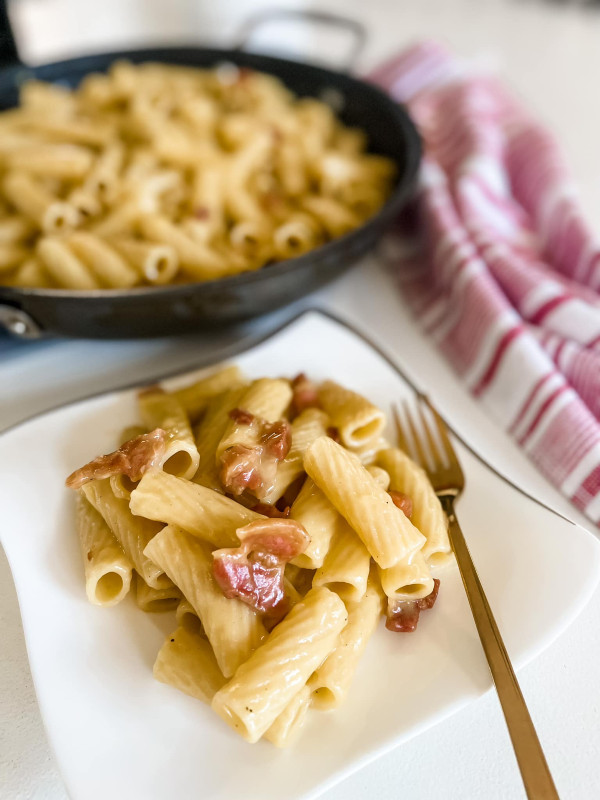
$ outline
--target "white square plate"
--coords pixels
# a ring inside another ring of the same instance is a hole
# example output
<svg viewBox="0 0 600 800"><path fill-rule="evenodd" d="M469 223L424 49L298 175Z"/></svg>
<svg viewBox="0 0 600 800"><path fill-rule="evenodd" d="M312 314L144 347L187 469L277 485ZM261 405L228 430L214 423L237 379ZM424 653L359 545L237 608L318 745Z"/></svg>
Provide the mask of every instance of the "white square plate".
<svg viewBox="0 0 600 800"><path fill-rule="evenodd" d="M130 599L110 610L88 605L73 521L73 498L63 485L65 475L94 455L107 451L124 425L136 419L134 390L97 397L39 416L0 437L3 523L0 532L17 588L31 667L42 714L66 784L74 800L197 798L208 800L296 800L313 798L372 759L437 722L488 690L491 682L456 567L445 572L436 609L424 615L414 635L391 634L381 626L367 648L346 705L336 712L313 712L297 746L282 752L265 743L249 746L228 729L208 707L152 679L152 664L165 635L174 628L173 615L143 615ZM492 472L471 451L457 446L468 485L457 509L478 569L514 664L520 667L551 643L582 609L600 577L600 546L591 534L535 502ZM249 376L291 376L303 370L316 379L332 378L365 394L384 409L413 391L395 368L363 338L344 325L317 312L308 312L262 343L234 359ZM190 373L166 383L177 386L195 377Z"/></svg>

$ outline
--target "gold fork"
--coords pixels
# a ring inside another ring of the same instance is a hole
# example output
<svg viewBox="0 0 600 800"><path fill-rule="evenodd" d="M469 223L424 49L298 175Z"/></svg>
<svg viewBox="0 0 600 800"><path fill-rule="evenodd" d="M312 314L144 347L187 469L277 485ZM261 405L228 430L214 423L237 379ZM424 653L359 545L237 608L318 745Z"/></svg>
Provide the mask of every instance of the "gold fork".
<svg viewBox="0 0 600 800"><path fill-rule="evenodd" d="M465 484L464 476L444 422L426 397L419 395L418 416L424 435L420 434L407 403L403 408L406 421L404 426L397 408L393 409L399 445L408 453L413 454L427 473L435 491L448 518L450 539L476 626L497 691L527 795L530 800L558 800L558 795L540 743L504 644L472 560L464 537L454 511L455 502L462 492ZM429 416L435 423L434 428L424 412L424 405L429 409ZM408 446L412 438L413 448ZM428 448L431 460L426 456Z"/></svg>

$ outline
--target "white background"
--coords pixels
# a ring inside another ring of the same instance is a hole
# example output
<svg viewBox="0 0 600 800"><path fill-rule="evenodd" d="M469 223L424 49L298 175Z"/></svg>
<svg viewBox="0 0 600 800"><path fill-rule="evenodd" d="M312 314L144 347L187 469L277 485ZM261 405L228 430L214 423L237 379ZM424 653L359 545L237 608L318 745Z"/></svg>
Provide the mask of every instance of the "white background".
<svg viewBox="0 0 600 800"><path fill-rule="evenodd" d="M366 68L417 38L432 36L447 42L461 55L483 57L503 71L511 85L555 131L566 150L589 218L600 227L600 14L568 3L507 0L368 0L339 0L313 5L357 17L369 26L370 40L360 67ZM491 693L461 713L386 756L327 793L326 800L358 800L365 797L452 800L462 798L505 800L524 797L497 701ZM85 52L163 41L230 43L240 22L251 10L274 4L235 0L196 3L191 0L105 0L100 4L82 0L16 0L11 9L24 59L35 63ZM600 693L598 689L600 591L566 634L518 675L563 799L600 797ZM0 429L63 401L203 361L219 343L206 337L186 337L183 342L119 343L77 342L0 348ZM16 597L5 558L0 558L0 797L63 800L66 796L45 737L28 669ZM376 332L415 373L464 433L479 428L496 437L498 433L454 382L442 363L419 337L399 300L389 292L387 280L376 271L373 289L373 260L309 301L334 306ZM512 462L498 447L497 465L548 502L580 520L532 470ZM308 51L324 52L330 41L291 31L284 40ZM273 319L257 324L261 329L274 323ZM223 337L228 341L245 332Z"/></svg>

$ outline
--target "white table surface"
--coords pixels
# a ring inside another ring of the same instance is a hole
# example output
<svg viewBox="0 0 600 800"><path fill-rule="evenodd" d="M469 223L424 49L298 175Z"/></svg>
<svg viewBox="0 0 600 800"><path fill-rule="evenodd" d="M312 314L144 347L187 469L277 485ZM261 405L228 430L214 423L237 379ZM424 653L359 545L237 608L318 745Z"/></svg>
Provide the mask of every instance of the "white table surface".
<svg viewBox="0 0 600 800"><path fill-rule="evenodd" d="M368 67L388 53L420 37L435 35L468 57L482 54L498 64L514 87L556 131L569 156L585 208L591 219L600 217L600 95L596 89L600 68L600 14L579 7L531 0L423 0L405 4L390 0L332 0L314 5L360 17L370 28L371 40L361 66ZM198 363L283 320L288 311L229 334L147 342L67 342L9 346L0 338L0 430L59 403ZM360 800L367 797L454 800L459 797L510 800L524 796L497 700L491 692L465 710L380 759L324 795L329 800ZM518 675L563 800L600 797L600 693L598 689L600 589L581 615L564 635ZM211 38L226 43L245 14L267 3L233 0L202 4L180 0L104 0L101 15L97 4L74 0L21 0L12 8L24 57L32 62L146 41ZM455 381L449 369L418 332L412 319L373 257L330 288L295 306L324 305L360 323L399 357L423 387L429 390L467 440L476 429L497 441L494 464L541 499L581 523L583 519L517 453L503 444L503 436ZM66 794L43 729L31 681L15 592L6 560L0 552L0 797L64 800Z"/></svg>

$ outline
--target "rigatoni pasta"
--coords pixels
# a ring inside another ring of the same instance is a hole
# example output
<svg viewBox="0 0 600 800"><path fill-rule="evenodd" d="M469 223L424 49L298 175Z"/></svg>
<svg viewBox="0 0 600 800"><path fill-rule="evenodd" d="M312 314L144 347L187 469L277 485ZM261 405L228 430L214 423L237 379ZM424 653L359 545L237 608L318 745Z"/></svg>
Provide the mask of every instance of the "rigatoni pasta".
<svg viewBox="0 0 600 800"><path fill-rule="evenodd" d="M52 237L42 237L39 241L37 247L37 254L43 266L56 285L62 288L88 290L100 288L100 283L85 263L71 250L63 239Z"/></svg>
<svg viewBox="0 0 600 800"><path fill-rule="evenodd" d="M67 244L97 278L102 286L109 288L129 288L138 282L138 275L135 269L108 244L99 237L87 232L80 231L72 234L67 239Z"/></svg>
<svg viewBox="0 0 600 800"><path fill-rule="evenodd" d="M6 209L0 214L0 242L24 243L16 263L0 271L0 282L18 286L31 285L31 275L19 269L33 254L43 236L75 234L69 245L94 273L98 288L75 281L60 282L41 270L34 279L44 287L78 290L122 288L219 279L300 255L360 226L386 202L391 190L395 167L389 159L367 153L365 133L345 127L324 103L310 98L298 99L272 76L244 69L226 75L219 68L208 70L154 63L136 64L116 60L106 74L89 74L75 91L37 81L24 81L20 91L21 107L0 113L0 164L3 176L0 193ZM27 237L13 234L27 229Z"/></svg>
<svg viewBox="0 0 600 800"><path fill-rule="evenodd" d="M176 251L172 246L165 244L140 241L133 238L124 237L120 239L113 239L112 244L115 250L123 256L127 262L137 270L139 275L152 284L160 285L170 283L178 272L179 262Z"/></svg>
<svg viewBox="0 0 600 800"><path fill-rule="evenodd" d="M135 579L135 587L136 603L141 610L150 613L170 611L177 609L182 599L181 593L177 587L171 581L167 580L161 581L161 586L157 588L150 587L140 576L136 574Z"/></svg>
<svg viewBox="0 0 600 800"><path fill-rule="evenodd" d="M173 392L176 397L192 421L197 420L205 410L212 399L226 391L240 386L243 382L242 376L238 367L234 365L229 365L187 386Z"/></svg>
<svg viewBox="0 0 600 800"><path fill-rule="evenodd" d="M312 694L310 685L306 684L292 699L267 730L263 737L276 746L281 748L290 746L300 734L308 712L311 706Z"/></svg>
<svg viewBox="0 0 600 800"><path fill-rule="evenodd" d="M154 676L157 680L172 686L185 693L206 703L210 703L214 695L226 681L220 670L209 642L199 634L184 627L180 627L167 637L156 659L153 670Z"/></svg>
<svg viewBox="0 0 600 800"><path fill-rule="evenodd" d="M161 457L161 467L167 473L186 478L190 478L194 476L198 468L200 459L187 415L176 397L166 393L159 387L150 387L140 393L138 398L141 419L148 430L158 428L165 431L167 442L166 447Z"/></svg>
<svg viewBox="0 0 600 800"><path fill-rule="evenodd" d="M158 588L164 584L164 572L143 553L146 546L158 532L162 528L161 524L142 517L135 517L130 511L126 500L117 498L111 490L109 479L91 481L82 487L82 491L86 498L103 518L136 570L143 578L150 587Z"/></svg>
<svg viewBox="0 0 600 800"><path fill-rule="evenodd" d="M236 408L241 397L245 391L245 385L233 387L219 395L209 402L202 421L195 431L196 444L200 457L200 466L193 480L197 483L217 491L223 490L219 475L219 466L217 462L216 450L230 422L230 413Z"/></svg>
<svg viewBox="0 0 600 800"><path fill-rule="evenodd" d="M338 512L323 492L309 476L305 481L291 508L291 516L301 522L309 534L310 542L306 549L291 562L306 569L313 569L321 566L329 550L331 541L334 535L339 516Z"/></svg>
<svg viewBox="0 0 600 800"><path fill-rule="evenodd" d="M179 527L216 547L230 546L236 542L235 530L260 518L260 515L218 492L158 470L152 470L144 475L131 495L129 506L133 514L143 518L165 522Z"/></svg>
<svg viewBox="0 0 600 800"><path fill-rule="evenodd" d="M195 610L190 602L186 599L182 599L178 604L176 610L176 620L179 626L192 631L197 632L206 637L202 624Z"/></svg>
<svg viewBox="0 0 600 800"><path fill-rule="evenodd" d="M41 181L23 172L9 172L4 179L2 186L3 193L12 207L37 227L42 234L46 233L50 234L57 233L76 227L80 224L80 217L75 207L61 200L44 186Z"/></svg>
<svg viewBox="0 0 600 800"><path fill-rule="evenodd" d="M364 596L367 590L367 584L371 563L371 557L364 544L343 518L338 515L335 531L322 565L317 570L313 579L313 586L324 586L335 592L346 602L359 602Z"/></svg>
<svg viewBox="0 0 600 800"><path fill-rule="evenodd" d="M132 565L119 543L103 518L80 492L76 504L76 526L79 537L85 573L86 592L89 600L95 605L112 606L121 601L128 593L132 577Z"/></svg>
<svg viewBox="0 0 600 800"><path fill-rule="evenodd" d="M433 579L428 564L420 550L389 568L379 570L381 585L387 597L393 600L403 600L420 599L429 596L434 589Z"/></svg>
<svg viewBox="0 0 600 800"><path fill-rule="evenodd" d="M328 417L321 409L309 408L299 414L291 424L291 444L289 453L278 465L274 482L263 498L264 502L273 504L279 500L291 484L303 475L304 471L303 459L305 451L314 440L326 434L328 423Z"/></svg>
<svg viewBox="0 0 600 800"><path fill-rule="evenodd" d="M331 381L324 381L319 390L319 401L331 420L331 424L337 428L342 442L346 447L353 448L363 447L380 436L385 426L385 417L382 411L362 396Z"/></svg>
<svg viewBox="0 0 600 800"><path fill-rule="evenodd" d="M247 661L239 667L231 680L214 695L212 708L247 741L256 742L266 732L306 683L311 675L334 649L337 640L348 619L345 606L336 594L323 587L318 587L311 590L306 596L273 631L263 646L257 649ZM265 691L269 693L269 702L264 702Z"/></svg>
<svg viewBox="0 0 600 800"><path fill-rule="evenodd" d="M239 406L250 415L261 418L271 423L281 418L292 398L292 390L288 381L264 378L253 382L239 398ZM235 419L229 419L220 441L217 446L215 456L218 462L227 449L247 440L249 423L242 423Z"/></svg>
<svg viewBox="0 0 600 800"><path fill-rule="evenodd" d="M381 614L383 602L380 588L377 584L377 580L375 575L369 582L364 595L359 601L347 602L348 620L341 632L335 648L310 678L308 685L312 692L312 700L315 708L326 710L337 707L343 703L349 690L356 668L370 638L373 634Z"/></svg>
<svg viewBox="0 0 600 800"><path fill-rule="evenodd" d="M210 546L201 542L178 528L167 526L147 545L145 554L161 567L191 604L199 617L214 651L219 668L226 677L231 676L259 645L267 633L258 614L239 600L230 600L225 597L217 585L212 574L212 556Z"/></svg>
<svg viewBox="0 0 600 800"><path fill-rule="evenodd" d="M362 465L357 457L327 437L321 437L311 444L306 453L304 461L306 471L360 537L374 559L382 567L391 567L420 549L425 541L424 537L394 504L389 496Z"/></svg>
<svg viewBox="0 0 600 800"><path fill-rule="evenodd" d="M11 285L27 288L43 288L54 284L49 273L44 266L40 259L34 256L23 262L16 270L10 280Z"/></svg>
<svg viewBox="0 0 600 800"><path fill-rule="evenodd" d="M438 499L424 470L405 453L398 449L384 449L377 454L377 463L389 472L391 488L405 493L411 498L413 509L412 518L415 524L426 538L422 554L432 567L442 567L454 559L448 535L448 522Z"/></svg>
<svg viewBox="0 0 600 800"><path fill-rule="evenodd" d="M438 501L424 473L405 454L381 440L384 415L367 399L329 380L317 386L305 376L247 379L231 365L172 392L155 386L138 394L140 420L120 433L118 450L91 461L68 476L67 485L77 490L77 527L82 549L88 596L95 604L112 605L126 595L133 574L136 603L142 611L174 613L174 624L155 660L154 677L160 681L206 703L248 743L264 738L279 747L291 745L312 713L339 706L346 698L364 650L385 610L387 629L402 632L415 631L421 611L433 607L441 582L429 570L450 560ZM120 77L126 87L131 76L125 70Z"/></svg>
<svg viewBox="0 0 600 800"><path fill-rule="evenodd" d="M35 226L27 218L17 215L9 215L0 220L0 243L5 244L13 244L21 242L29 237L35 230Z"/></svg>

